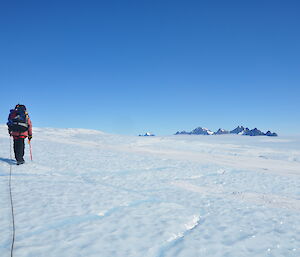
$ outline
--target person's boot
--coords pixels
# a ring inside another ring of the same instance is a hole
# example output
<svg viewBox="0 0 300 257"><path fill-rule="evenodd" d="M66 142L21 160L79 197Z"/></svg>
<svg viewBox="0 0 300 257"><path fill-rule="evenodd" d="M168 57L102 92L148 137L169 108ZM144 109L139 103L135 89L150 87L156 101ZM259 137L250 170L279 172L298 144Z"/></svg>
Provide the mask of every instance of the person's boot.
<svg viewBox="0 0 300 257"><path fill-rule="evenodd" d="M25 161L23 160L19 161L17 161L17 165L20 165L25 163Z"/></svg>

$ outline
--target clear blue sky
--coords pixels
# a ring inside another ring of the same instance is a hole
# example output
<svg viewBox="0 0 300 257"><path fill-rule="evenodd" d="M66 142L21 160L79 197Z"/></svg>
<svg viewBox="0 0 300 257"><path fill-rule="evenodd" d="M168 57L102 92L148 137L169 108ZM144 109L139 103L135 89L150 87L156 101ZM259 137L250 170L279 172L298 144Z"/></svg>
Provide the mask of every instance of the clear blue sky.
<svg viewBox="0 0 300 257"><path fill-rule="evenodd" d="M202 1L128 0L90 1L31 1L0 1L0 123L5 123L9 109L19 102L27 105L35 127L72 127L98 129L108 132L134 135L148 131L161 135L172 134L179 130L191 130L198 126L207 127L215 131L220 127L231 129L241 124L251 128L255 126L263 130L270 129L282 134L300 134L300 1L253 0L249 1Z"/></svg>

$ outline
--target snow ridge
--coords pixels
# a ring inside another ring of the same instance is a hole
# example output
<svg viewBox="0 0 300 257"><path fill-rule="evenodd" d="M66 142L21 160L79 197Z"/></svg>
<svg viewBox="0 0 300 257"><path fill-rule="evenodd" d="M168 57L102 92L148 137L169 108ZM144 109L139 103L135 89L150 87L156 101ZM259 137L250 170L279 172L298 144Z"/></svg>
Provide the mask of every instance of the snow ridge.
<svg viewBox="0 0 300 257"><path fill-rule="evenodd" d="M185 225L184 223L185 230L171 236L167 241L167 243L160 248L158 252L157 257L164 257L167 252L173 247L177 245L181 242L195 229L200 225L200 216L198 215L193 215L193 216Z"/></svg>

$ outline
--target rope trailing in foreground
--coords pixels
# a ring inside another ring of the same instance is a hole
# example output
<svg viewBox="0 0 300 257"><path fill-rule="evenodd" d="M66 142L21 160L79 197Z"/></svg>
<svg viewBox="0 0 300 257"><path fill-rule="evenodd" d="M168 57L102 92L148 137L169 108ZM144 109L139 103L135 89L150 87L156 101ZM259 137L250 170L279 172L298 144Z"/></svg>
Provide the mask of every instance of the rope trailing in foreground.
<svg viewBox="0 0 300 257"><path fill-rule="evenodd" d="M13 227L13 233L11 247L11 257L13 257L14 244L15 238L15 225L14 214L13 201L12 196L11 183L12 167L12 163L10 163L10 168L9 185L10 196L11 208L12 219ZM12 141L10 137L10 160L12 160Z"/></svg>

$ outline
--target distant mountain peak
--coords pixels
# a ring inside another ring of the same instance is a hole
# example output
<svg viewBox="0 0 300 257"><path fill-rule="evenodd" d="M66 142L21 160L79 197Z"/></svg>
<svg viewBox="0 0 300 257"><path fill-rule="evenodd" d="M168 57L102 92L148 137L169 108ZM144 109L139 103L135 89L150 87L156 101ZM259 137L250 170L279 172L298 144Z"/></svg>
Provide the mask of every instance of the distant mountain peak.
<svg viewBox="0 0 300 257"><path fill-rule="evenodd" d="M244 131L246 129L242 126L239 126L235 128L235 129L229 132L232 134L238 134Z"/></svg>
<svg viewBox="0 0 300 257"><path fill-rule="evenodd" d="M193 134L198 134L207 135L211 135L215 133L210 130L206 128L199 127L195 129L190 133Z"/></svg>
<svg viewBox="0 0 300 257"><path fill-rule="evenodd" d="M175 136L176 135L182 134L195 135L211 135L215 133L210 130L206 128L198 127L196 128L190 132L183 131L179 132L180 131L176 132Z"/></svg>
<svg viewBox="0 0 300 257"><path fill-rule="evenodd" d="M149 132L144 133L146 134L141 134L138 136L155 136L155 135Z"/></svg>
<svg viewBox="0 0 300 257"><path fill-rule="evenodd" d="M221 128L219 128L217 132L213 133L217 135L227 134L231 133L229 131Z"/></svg>

